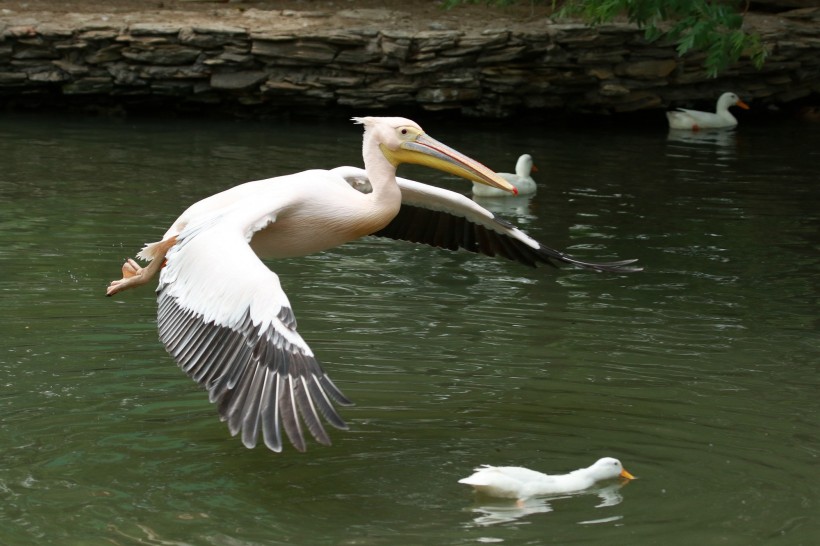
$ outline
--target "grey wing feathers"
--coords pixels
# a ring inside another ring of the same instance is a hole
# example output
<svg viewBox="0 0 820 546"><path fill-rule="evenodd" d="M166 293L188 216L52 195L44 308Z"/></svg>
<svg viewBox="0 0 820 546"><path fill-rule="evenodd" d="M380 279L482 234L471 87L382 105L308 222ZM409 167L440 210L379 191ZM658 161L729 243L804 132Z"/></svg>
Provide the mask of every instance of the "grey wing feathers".
<svg viewBox="0 0 820 546"><path fill-rule="evenodd" d="M533 267L540 263L546 264L556 267L558 262L600 271L617 272L630 272L639 271L643 268L631 265L637 260L632 259L620 261L599 263L586 262L540 244L534 248L516 236L520 233L511 223L493 216L489 223L496 224L492 230L482 223L472 221L465 216L458 215L448 211L436 210L403 203L398 215L384 228L372 235L426 244L450 250L464 249L471 252L494 256L500 256Z"/></svg>
<svg viewBox="0 0 820 546"><path fill-rule="evenodd" d="M231 435L240 434L245 447L254 447L261 432L265 444L274 451L282 450L282 429L296 449L304 451L306 446L302 425L322 444L330 444L330 439L322 424L322 418L333 426L342 429L348 428L332 404L352 404L329 379L296 329L296 320L276 275L265 266L252 251L242 233L242 225L208 219L185 229L167 255L157 291L159 337L169 353L189 376L208 391L211 402L217 404L221 420L226 421ZM209 259L216 251L221 257L217 260Z"/></svg>
<svg viewBox="0 0 820 546"><path fill-rule="evenodd" d="M633 259L610 262L596 263L583 261L539 243L511 224L461 194L408 179L396 178L402 193L402 205L397 215L386 227L370 235L425 244L450 250L460 249L491 256L499 256L534 267L541 263L556 267L559 262L595 270L622 273L641 271L641 267L632 265L638 260ZM344 166L332 170L354 187L369 186L368 175L362 168Z"/></svg>
<svg viewBox="0 0 820 546"><path fill-rule="evenodd" d="M174 297L161 289L158 298L158 322L160 339L182 370L208 391L211 402L216 403L221 419L226 421L232 436L241 432L245 447L255 447L260 430L266 446L277 452L282 450L282 427L295 448L303 452L306 447L300 419L319 443L330 445L330 439L321 422L320 415L335 428L346 429L346 425L333 406L333 402L343 405L351 404L323 371L314 357L281 343L278 333L271 327L262 333L247 316L236 325L230 327L205 322L202 316L181 306Z"/></svg>

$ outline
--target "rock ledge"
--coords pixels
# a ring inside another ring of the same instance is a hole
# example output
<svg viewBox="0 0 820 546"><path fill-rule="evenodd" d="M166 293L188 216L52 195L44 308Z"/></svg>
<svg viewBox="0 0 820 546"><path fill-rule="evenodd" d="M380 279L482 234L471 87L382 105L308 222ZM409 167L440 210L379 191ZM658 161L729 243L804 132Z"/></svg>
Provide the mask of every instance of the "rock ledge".
<svg viewBox="0 0 820 546"><path fill-rule="evenodd" d="M69 13L0 11L0 100L12 105L16 102L161 103L185 109L205 108L238 112L313 112L342 107L364 112L411 110L448 111L476 117L499 118L533 111L608 114L660 108L703 101L711 104L720 93L729 89L756 103L781 105L820 93L820 8L797 9L777 16L747 16L748 23L760 29L771 54L760 72L746 59L716 79L707 78L698 55L678 57L672 44L647 43L635 25L613 24L597 28L540 18L515 23L499 20L486 25L461 27L444 17L423 24L405 12L371 8L343 10L339 12L221 8L208 10L118 11L110 13Z"/></svg>

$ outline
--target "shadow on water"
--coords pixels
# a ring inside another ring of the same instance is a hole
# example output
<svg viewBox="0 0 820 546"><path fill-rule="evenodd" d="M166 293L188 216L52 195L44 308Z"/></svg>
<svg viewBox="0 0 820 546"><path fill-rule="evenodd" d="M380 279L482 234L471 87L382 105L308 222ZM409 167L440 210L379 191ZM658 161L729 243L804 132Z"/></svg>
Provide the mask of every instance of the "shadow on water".
<svg viewBox="0 0 820 546"><path fill-rule="evenodd" d="M103 288L144 242L155 240L189 203L239 182L315 167L360 164L360 129L340 120L338 124L107 120L7 116L0 121L0 288L4 306L0 344L0 443L0 525L8 543L225 544L472 544L476 542L579 544L763 544L780 537L791 544L810 544L816 535L818 432L818 244L817 127L787 122L759 127L747 125L713 139L631 128L479 128L472 132L448 125L426 127L433 136L501 171L510 171L520 153L531 153L539 167L537 195L487 205L545 243L587 259L639 258L647 270L636 276L601 275L577 270L528 269L497 260L375 239L364 240L314 256L271 263L291 299L303 334L336 382L358 405L343 410L352 430L334 433L332 448L311 444L306 454L245 449L228 434L205 397L174 365L156 338L155 301L150 288L106 300ZM605 501L594 493L515 506L477 501L456 481L478 464L511 464L537 469L568 468L602 455L618 456L640 478ZM436 172L403 166L402 175L469 193L469 184Z"/></svg>

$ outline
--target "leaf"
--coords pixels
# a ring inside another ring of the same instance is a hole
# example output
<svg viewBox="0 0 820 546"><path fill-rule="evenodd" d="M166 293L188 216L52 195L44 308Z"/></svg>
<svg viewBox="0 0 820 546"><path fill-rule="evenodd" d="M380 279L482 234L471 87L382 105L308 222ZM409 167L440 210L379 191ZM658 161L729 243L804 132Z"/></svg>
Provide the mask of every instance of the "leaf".
<svg viewBox="0 0 820 546"><path fill-rule="evenodd" d="M742 29L743 17L739 10L739 3L733 0L563 0L549 0L553 8L560 7L554 16L560 17L579 16L594 26L610 22L617 17L625 15L628 20L642 28L646 39L651 42L664 37L677 42L676 49L679 55L697 51L706 52L704 65L710 76L715 76L740 58L744 54L750 57L758 68L764 63L768 52L762 44L759 34L749 34ZM484 3L497 6L509 4L517 0L444 0L444 6L449 7L467 3ZM661 22L669 23L665 31L660 27ZM527 0L532 2L545 0Z"/></svg>

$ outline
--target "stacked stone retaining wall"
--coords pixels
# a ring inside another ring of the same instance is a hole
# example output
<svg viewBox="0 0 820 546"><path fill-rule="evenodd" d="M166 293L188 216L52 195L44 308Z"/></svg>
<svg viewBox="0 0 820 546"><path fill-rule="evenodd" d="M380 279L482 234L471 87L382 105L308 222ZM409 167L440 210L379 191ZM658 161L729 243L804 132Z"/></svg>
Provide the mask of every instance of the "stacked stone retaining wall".
<svg viewBox="0 0 820 546"><path fill-rule="evenodd" d="M0 102L99 101L130 103L152 100L183 106L252 111L321 111L343 106L367 113L401 109L436 111L448 110L478 117L501 117L533 111L604 113L630 112L714 100L723 91L732 90L756 104L784 104L820 93L820 8L808 8L759 20L759 30L771 53L760 71L746 58L716 79L705 74L701 56L678 57L674 44L648 43L639 29L626 23L592 28L584 24L537 21L515 28L489 25L480 29L461 29L427 24L423 29L390 26L392 14L383 10L358 10L328 14L258 10L214 10L206 15L173 11L158 14L59 15L0 13Z"/></svg>

